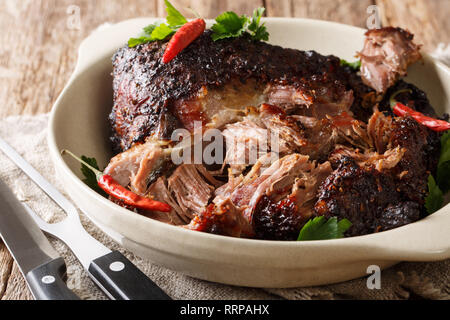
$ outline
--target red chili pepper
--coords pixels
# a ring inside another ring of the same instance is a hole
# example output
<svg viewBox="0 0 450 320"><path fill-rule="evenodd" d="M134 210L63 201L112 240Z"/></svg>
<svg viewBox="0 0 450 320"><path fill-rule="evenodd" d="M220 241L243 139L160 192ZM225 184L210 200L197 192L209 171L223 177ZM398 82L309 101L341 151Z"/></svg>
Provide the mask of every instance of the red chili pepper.
<svg viewBox="0 0 450 320"><path fill-rule="evenodd" d="M173 36L169 42L164 53L163 58L163 63L169 63L173 59L184 49L204 32L206 25L205 21L202 19L195 19L183 25Z"/></svg>
<svg viewBox="0 0 450 320"><path fill-rule="evenodd" d="M434 131L445 131L450 130L450 123L446 121L432 118L424 115L423 114L408 107L398 102L393 108L393 112L398 116L404 116L409 115L413 118L418 122L429 128Z"/></svg>
<svg viewBox="0 0 450 320"><path fill-rule="evenodd" d="M109 175L105 174L98 170L79 158L69 151L63 149L62 154L67 153L82 163L95 173L99 187L103 190L109 195L117 199L122 200L125 204L141 209L155 211L168 212L172 209L168 204L150 199L139 195L122 186Z"/></svg>

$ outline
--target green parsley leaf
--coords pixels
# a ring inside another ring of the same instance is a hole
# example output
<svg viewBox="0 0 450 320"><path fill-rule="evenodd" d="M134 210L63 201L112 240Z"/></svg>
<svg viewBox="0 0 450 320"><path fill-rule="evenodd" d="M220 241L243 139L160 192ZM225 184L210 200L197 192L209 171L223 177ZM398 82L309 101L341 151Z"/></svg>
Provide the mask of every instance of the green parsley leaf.
<svg viewBox="0 0 450 320"><path fill-rule="evenodd" d="M446 131L441 138L441 152L438 164L437 174L437 178L436 180L439 187L444 194L450 191L450 131Z"/></svg>
<svg viewBox="0 0 450 320"><path fill-rule="evenodd" d="M249 17L245 15L239 16L235 13L230 11L221 14L215 19L216 23L212 27L213 33L211 38L215 41L227 38L233 38L238 37L246 33L254 40L263 40L267 41L269 38L269 34L264 24L260 25L261 18L265 10L264 8L258 8L253 11L253 16Z"/></svg>
<svg viewBox="0 0 450 320"><path fill-rule="evenodd" d="M165 24L160 24L159 26L155 28L151 34L151 37L153 41L158 40L163 40L177 31L171 28Z"/></svg>
<svg viewBox="0 0 450 320"><path fill-rule="evenodd" d="M319 216L312 219L307 222L301 230L298 237L298 241L322 240L331 239L343 238L345 232L353 225L348 219L343 219L339 221L335 216L327 220L323 216Z"/></svg>
<svg viewBox="0 0 450 320"><path fill-rule="evenodd" d="M161 23L162 22L157 22L153 24L151 24L143 28L143 36L147 36L150 37L152 33Z"/></svg>
<svg viewBox="0 0 450 320"><path fill-rule="evenodd" d="M168 14L166 18L167 23L158 22L149 25L143 28L142 34L137 38L133 38L129 39L128 44L130 48L137 46L137 45L159 40L164 40L168 37L175 33L180 27L187 23L187 19L177 10L173 6L169 1L165 0L166 10Z"/></svg>
<svg viewBox="0 0 450 320"><path fill-rule="evenodd" d="M81 170L81 171L84 177L83 182L95 191L105 197L109 196L99 187L97 182L97 178L94 172L82 163ZM96 169L100 170L99 169L97 162L95 158L89 158L85 156L81 156L81 159Z"/></svg>
<svg viewBox="0 0 450 320"><path fill-rule="evenodd" d="M344 67L349 67L353 70L355 71L359 71L361 66L361 62L362 61L358 60L354 62L349 62L343 59L340 60L340 65Z"/></svg>
<svg viewBox="0 0 450 320"><path fill-rule="evenodd" d="M432 175L431 174L428 178L428 187L429 193L425 200L425 206L429 215L435 212L441 208L443 204L443 194Z"/></svg>
<svg viewBox="0 0 450 320"><path fill-rule="evenodd" d="M165 0L167 14L168 14L166 18L168 24L170 28L178 28L187 23L187 19L176 9L174 7L168 0Z"/></svg>
<svg viewBox="0 0 450 320"><path fill-rule="evenodd" d="M128 46L131 48L136 47L137 45L145 43L150 42L152 41L151 37L141 36L143 37L135 38L130 38L128 42Z"/></svg>
<svg viewBox="0 0 450 320"><path fill-rule="evenodd" d="M249 30L251 35L254 40L263 40L267 41L269 38L269 33L268 33L264 23L260 25L261 18L265 11L265 8L258 8L254 10L251 22L248 27L248 31Z"/></svg>
<svg viewBox="0 0 450 320"><path fill-rule="evenodd" d="M226 12L221 14L215 19L216 23L212 27L213 33L211 38L215 41L222 39L241 36L245 31L246 27L248 23L248 18L244 15L240 17L235 13L230 11L231 12Z"/></svg>

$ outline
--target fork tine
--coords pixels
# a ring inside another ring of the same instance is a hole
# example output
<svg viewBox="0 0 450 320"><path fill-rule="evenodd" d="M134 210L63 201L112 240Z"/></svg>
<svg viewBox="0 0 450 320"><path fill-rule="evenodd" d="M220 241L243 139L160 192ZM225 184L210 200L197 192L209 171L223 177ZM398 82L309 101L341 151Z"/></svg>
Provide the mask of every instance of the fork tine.
<svg viewBox="0 0 450 320"><path fill-rule="evenodd" d="M34 210L29 207L27 203L22 202L22 204L33 219L38 225L41 229L47 232L51 229L51 224L48 223L43 220L40 216L36 214Z"/></svg>

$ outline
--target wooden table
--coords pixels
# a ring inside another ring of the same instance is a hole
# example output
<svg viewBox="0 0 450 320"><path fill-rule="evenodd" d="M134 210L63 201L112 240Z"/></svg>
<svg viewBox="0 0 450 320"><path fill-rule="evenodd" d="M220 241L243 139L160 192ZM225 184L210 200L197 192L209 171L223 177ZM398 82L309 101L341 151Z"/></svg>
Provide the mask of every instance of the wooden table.
<svg viewBox="0 0 450 320"><path fill-rule="evenodd" d="M77 59L77 48L82 39L89 35L93 29L106 22L112 23L139 16L165 16L163 0L2 0L0 4L0 80L0 117L23 114L34 114L48 112L71 74ZM431 52L439 42L450 43L450 20L447 15L450 11L450 0L219 0L171 0L177 8L194 8L204 18L213 18L223 11L231 10L241 13L250 14L255 7L266 6L266 16L303 17L330 20L365 27L368 17L367 8L372 5L378 5L382 25L390 25L408 28L416 37L417 42L424 44L424 49ZM18 268L2 243L0 241L0 299L31 299ZM187 9L181 12L190 18L194 15Z"/></svg>

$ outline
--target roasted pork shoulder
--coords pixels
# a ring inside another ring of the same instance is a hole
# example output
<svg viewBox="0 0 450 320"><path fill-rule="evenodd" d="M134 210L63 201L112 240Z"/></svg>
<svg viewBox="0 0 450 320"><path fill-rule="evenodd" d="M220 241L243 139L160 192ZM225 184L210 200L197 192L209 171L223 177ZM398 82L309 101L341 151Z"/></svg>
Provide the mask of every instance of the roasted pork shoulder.
<svg viewBox="0 0 450 320"><path fill-rule="evenodd" d="M440 150L439 135L408 116L399 118L393 114L389 103L392 95L399 101L420 112L437 117L423 90L401 80L410 64L420 59L419 46L413 43L413 36L405 30L388 27L367 32L364 47L358 54L361 59L361 71L342 65L339 58L308 51L289 49L254 40L247 36L216 41L211 40L211 31L207 31L193 42L169 63L163 64L162 57L168 42L159 41L119 49L113 58L114 104L110 117L112 132L112 146L117 155L112 158L105 172L136 193L167 203L173 209L169 212L138 212L155 219L192 230L229 236L273 240L296 240L301 229L309 219L319 216L345 218L354 224L345 235L354 236L387 230L413 222L423 216L428 176L435 172ZM217 129L224 142L222 162L213 170L209 163L184 163L176 165L171 161L170 151L176 148L172 133L181 127L190 134L203 133L208 129Z"/></svg>

